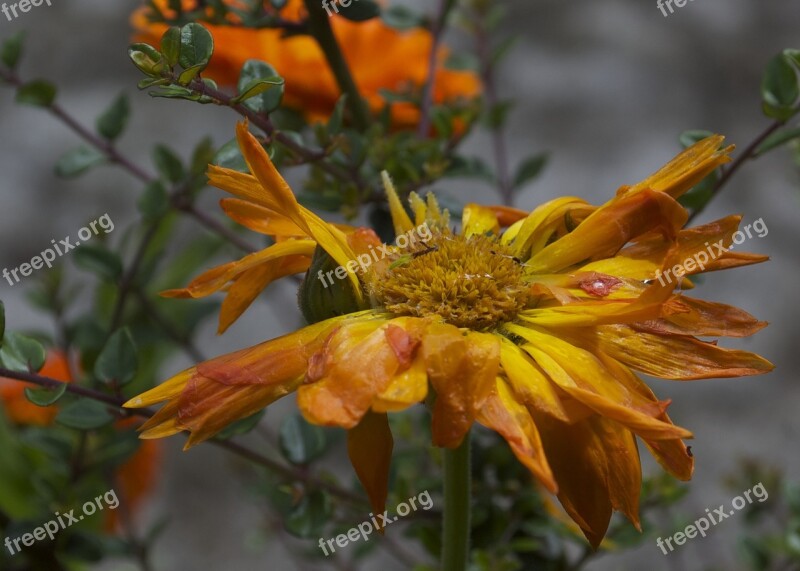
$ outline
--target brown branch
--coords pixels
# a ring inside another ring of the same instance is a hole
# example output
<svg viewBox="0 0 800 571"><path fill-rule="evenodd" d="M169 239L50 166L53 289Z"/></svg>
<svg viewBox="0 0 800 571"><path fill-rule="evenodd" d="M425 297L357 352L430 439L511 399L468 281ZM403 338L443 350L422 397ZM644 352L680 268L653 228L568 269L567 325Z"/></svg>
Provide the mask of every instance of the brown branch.
<svg viewBox="0 0 800 571"><path fill-rule="evenodd" d="M284 465L231 440L209 440L208 443L228 451L255 464L260 465L273 471L289 481L301 481L307 486L324 490L335 496L359 506L367 506L366 500L362 497L333 483L312 475L301 469ZM100 402L117 409L119 413L128 416L138 416L144 418L150 418L156 413L148 408L134 409L127 409L123 408L124 401L116 397L72 383L66 385L66 391L72 394ZM65 384L61 381L36 374L16 371L0 367L0 377L26 382L50 389L61 387Z"/></svg>

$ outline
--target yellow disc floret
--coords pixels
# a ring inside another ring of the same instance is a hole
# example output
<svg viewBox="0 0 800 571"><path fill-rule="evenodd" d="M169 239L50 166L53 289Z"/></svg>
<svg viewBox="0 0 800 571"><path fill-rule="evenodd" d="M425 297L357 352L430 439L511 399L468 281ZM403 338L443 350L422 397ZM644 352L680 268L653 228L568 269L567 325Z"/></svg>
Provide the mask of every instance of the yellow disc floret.
<svg viewBox="0 0 800 571"><path fill-rule="evenodd" d="M523 267L513 256L510 250L491 235L475 235L468 237L453 234L446 230L434 233L429 241L404 249L397 249L392 255L392 261L385 270L371 281L370 287L373 298L388 311L397 315L438 316L448 323L475 330L484 330L513 319L518 312L526 306L529 286L523 281Z"/></svg>

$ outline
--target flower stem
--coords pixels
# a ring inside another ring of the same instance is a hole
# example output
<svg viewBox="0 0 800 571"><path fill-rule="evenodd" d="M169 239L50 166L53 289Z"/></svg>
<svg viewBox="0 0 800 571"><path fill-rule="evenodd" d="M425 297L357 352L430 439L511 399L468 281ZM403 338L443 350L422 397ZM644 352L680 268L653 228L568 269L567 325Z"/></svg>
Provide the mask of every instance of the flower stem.
<svg viewBox="0 0 800 571"><path fill-rule="evenodd" d="M441 571L465 571L468 563L471 520L470 437L468 432L459 448L453 449L444 449L444 502L442 560Z"/></svg>
<svg viewBox="0 0 800 571"><path fill-rule="evenodd" d="M365 131L370 122L369 113L360 94L331 27L330 19L316 0L305 0L306 7L308 14L309 27L311 34L317 42L323 52L340 89L347 97L347 104L352 115L353 124L360 131Z"/></svg>

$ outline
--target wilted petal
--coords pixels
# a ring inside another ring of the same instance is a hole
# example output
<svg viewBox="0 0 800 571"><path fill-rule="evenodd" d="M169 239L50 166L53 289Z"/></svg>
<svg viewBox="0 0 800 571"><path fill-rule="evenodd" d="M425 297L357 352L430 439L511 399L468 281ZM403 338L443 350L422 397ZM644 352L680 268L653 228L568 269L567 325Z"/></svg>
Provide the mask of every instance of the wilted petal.
<svg viewBox="0 0 800 571"><path fill-rule="evenodd" d="M393 439L386 414L367 412L355 427L349 430L347 436L348 454L354 469L370 500L371 507L376 514L384 513L388 489L393 443Z"/></svg>
<svg viewBox="0 0 800 571"><path fill-rule="evenodd" d="M433 445L454 448L460 444L473 422L478 411L492 389L499 369L500 347L499 339L495 335L472 332L465 332L451 325L434 323L426 331L422 341L422 354L427 367L429 379L437 394L433 412L432 427Z"/></svg>
<svg viewBox="0 0 800 571"><path fill-rule="evenodd" d="M478 413L477 418L478 422L497 432L507 441L515 455L551 493L557 493L557 486L546 457L536 425L527 409L516 400L506 381L499 377L496 381L496 388L490 395Z"/></svg>

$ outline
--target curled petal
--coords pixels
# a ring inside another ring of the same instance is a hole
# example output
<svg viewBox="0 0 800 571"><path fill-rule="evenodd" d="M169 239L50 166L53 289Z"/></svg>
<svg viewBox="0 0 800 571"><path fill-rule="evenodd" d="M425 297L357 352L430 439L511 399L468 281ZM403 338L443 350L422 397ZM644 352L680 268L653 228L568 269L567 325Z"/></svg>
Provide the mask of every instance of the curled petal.
<svg viewBox="0 0 800 571"><path fill-rule="evenodd" d="M610 257L615 255L627 242L650 231L659 231L669 239L674 239L680 229L685 223L688 216L686 210L667 194L645 189L640 192L613 199L592 213L570 233L547 246L533 256L528 262L528 270L532 272L552 272L560 270L584 260Z"/></svg>
<svg viewBox="0 0 800 571"><path fill-rule="evenodd" d="M527 409L516 400L505 379L499 377L496 381L496 386L481 408L477 416L478 422L497 432L507 441L515 455L522 464L526 466L543 486L552 493L557 493L558 488L547 460L536 425Z"/></svg>
<svg viewBox="0 0 800 571"><path fill-rule="evenodd" d="M460 444L474 420L477 413L492 390L499 369L500 355L500 341L495 335L472 332L465 332L451 325L436 323L429 326L422 340L422 354L427 367L428 377L437 394L433 411L432 428L433 445L454 448Z"/></svg>

